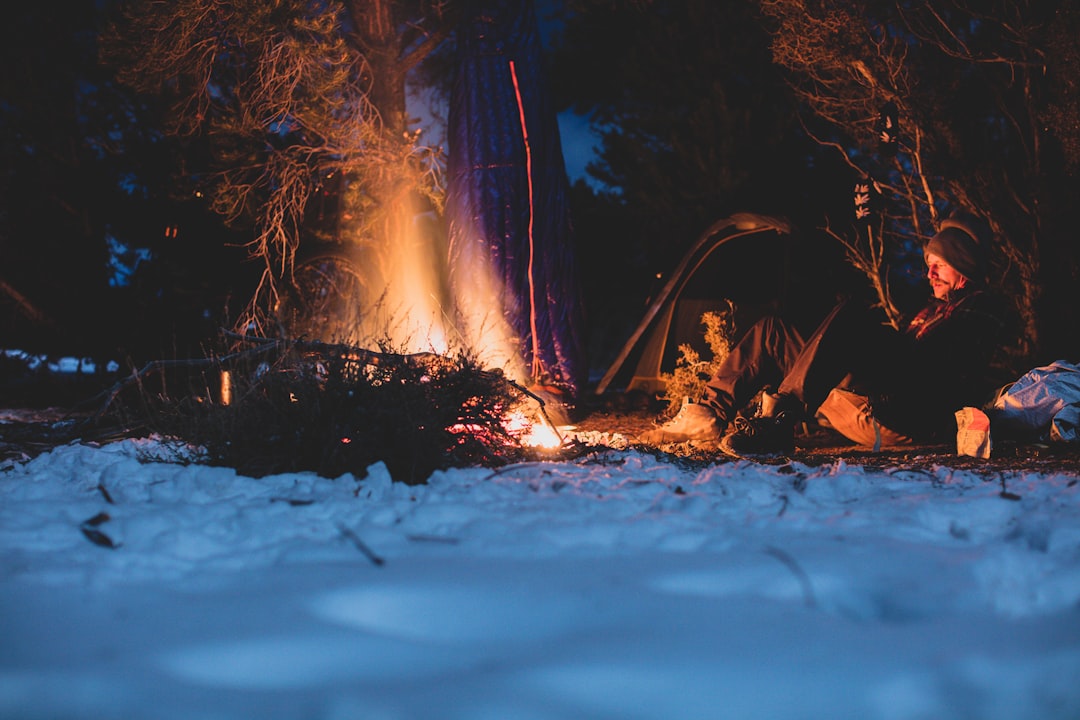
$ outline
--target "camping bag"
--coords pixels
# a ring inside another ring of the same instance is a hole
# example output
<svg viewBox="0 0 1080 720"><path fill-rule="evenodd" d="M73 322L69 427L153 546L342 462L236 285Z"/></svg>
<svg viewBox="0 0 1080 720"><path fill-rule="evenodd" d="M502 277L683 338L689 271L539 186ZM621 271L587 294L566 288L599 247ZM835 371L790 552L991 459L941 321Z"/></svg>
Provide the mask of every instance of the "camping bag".
<svg viewBox="0 0 1080 720"><path fill-rule="evenodd" d="M999 390L987 411L990 415L995 435L999 429L1007 436L1014 436L1018 439L1031 439L1070 442L1080 441L1080 365L1058 360L1049 365L1032 369L1016 381Z"/></svg>

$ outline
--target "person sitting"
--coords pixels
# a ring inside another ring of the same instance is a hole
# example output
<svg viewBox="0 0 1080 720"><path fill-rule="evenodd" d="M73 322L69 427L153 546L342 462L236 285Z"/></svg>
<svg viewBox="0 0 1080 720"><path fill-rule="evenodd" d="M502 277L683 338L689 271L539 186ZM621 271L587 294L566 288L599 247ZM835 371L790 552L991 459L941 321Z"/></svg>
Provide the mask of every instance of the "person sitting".
<svg viewBox="0 0 1080 720"><path fill-rule="evenodd" d="M704 398L686 404L674 419L638 438L646 444L689 441L708 444L716 441L721 451L739 457L766 456L793 452L795 425L815 416L858 445L876 448L936 441L955 431L955 412L965 406L981 406L996 386L990 367L1004 330L998 301L986 288L986 239L972 220L947 219L923 249L932 299L899 331L848 299L837 304L807 339L791 323L771 314L751 326L707 382ZM761 392L758 414L749 418L739 413Z"/></svg>

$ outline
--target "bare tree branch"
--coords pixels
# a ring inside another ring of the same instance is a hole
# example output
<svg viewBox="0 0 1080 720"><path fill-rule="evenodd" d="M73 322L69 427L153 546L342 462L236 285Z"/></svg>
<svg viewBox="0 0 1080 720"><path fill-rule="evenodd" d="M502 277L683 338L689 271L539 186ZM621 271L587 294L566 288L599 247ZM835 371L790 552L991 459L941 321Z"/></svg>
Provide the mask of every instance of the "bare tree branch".
<svg viewBox="0 0 1080 720"><path fill-rule="evenodd" d="M35 323L46 324L53 324L47 315L28 298L11 285L4 279L0 278L0 291L12 299L26 317Z"/></svg>
<svg viewBox="0 0 1080 720"><path fill-rule="evenodd" d="M395 17L405 6L392 0L349 0L339 3L312 3L301 0L220 2L216 0L178 0L172 3L133 3L105 37L106 54L119 66L119 78L134 87L172 99L172 133L209 138L214 146L215 164L204 172L202 189L214 210L231 221L248 221L255 229L247 250L267 268L251 305L242 315L237 327L264 326L272 307L290 281L313 195L331 177L336 178L343 222L332 230L336 242L366 242L375 237L392 247L388 234L401 226L402 199L415 192L441 210L444 180L438 154L417 145L418 136L405 131L405 74L448 35L446 0L418 3L419 19ZM400 26L411 23L412 27L430 27L425 40L401 58Z"/></svg>

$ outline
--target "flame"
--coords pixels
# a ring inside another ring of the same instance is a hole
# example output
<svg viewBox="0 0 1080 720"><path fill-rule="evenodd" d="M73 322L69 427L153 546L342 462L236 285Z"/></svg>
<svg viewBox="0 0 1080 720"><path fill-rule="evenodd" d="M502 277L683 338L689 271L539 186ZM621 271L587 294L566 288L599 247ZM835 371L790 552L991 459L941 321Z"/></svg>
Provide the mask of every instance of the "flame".
<svg viewBox="0 0 1080 720"><path fill-rule="evenodd" d="M382 347L387 344L396 352L450 354L465 350L484 367L502 370L507 377L524 385L527 374L521 350L502 308L506 292L492 265L489 244L474 231L456 250L449 247L445 230L431 212L422 211L414 201L405 201L394 235L380 244L360 242L352 244L350 261L364 272L364 287L360 297L344 298L344 302L352 304L352 314L343 307L343 317L359 318L347 340L360 346Z"/></svg>
<svg viewBox="0 0 1080 720"><path fill-rule="evenodd" d="M489 246L474 228L471 232L455 239L455 247L450 248L454 275L457 279L452 288L454 305L459 321L459 338L476 356L479 361L487 367L501 369L507 377L516 382L525 384L527 375L520 348L514 337L514 332L503 312L506 291L493 266Z"/></svg>
<svg viewBox="0 0 1080 720"><path fill-rule="evenodd" d="M561 447L563 443L563 439L555 427L548 423L534 423L529 431L522 439L523 444L530 446L551 449L555 449Z"/></svg>
<svg viewBox="0 0 1080 720"><path fill-rule="evenodd" d="M540 413L531 415L523 410L515 410L508 414L503 423L508 432L519 439L522 444L531 447L554 449L563 445L564 440L556 427Z"/></svg>
<svg viewBox="0 0 1080 720"><path fill-rule="evenodd" d="M430 213L421 211L414 199L402 200L395 231L381 244L359 242L354 245L352 260L357 267L363 268L365 276L364 297L348 299L365 309L351 339L358 344L375 347L388 343L395 351L403 353L430 352L445 354L450 350L449 304L444 265L444 242Z"/></svg>
<svg viewBox="0 0 1080 720"><path fill-rule="evenodd" d="M360 345L389 343L396 352L431 352L445 355L459 348L469 352L484 368L499 369L512 381L524 386L527 377L526 364L502 308L506 293L492 265L489 245L476 233L469 234L453 252L426 214L411 209L411 221L398 224L402 231L397 240L378 247L357 243L352 260L357 267L365 268L364 297L346 300L368 309L360 315L350 340ZM532 408L527 404L508 412L502 422L508 433L524 446L557 450L565 441L540 404ZM482 432L481 428L460 424L449 428L452 433ZM458 282L451 282L447 256L452 256L453 272Z"/></svg>

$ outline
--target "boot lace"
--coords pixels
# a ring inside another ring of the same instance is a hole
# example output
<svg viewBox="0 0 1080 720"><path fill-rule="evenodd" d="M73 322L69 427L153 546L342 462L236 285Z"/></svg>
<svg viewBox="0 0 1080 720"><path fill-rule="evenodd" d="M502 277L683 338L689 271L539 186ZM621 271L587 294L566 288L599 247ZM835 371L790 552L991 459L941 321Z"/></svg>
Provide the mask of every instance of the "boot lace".
<svg viewBox="0 0 1080 720"><path fill-rule="evenodd" d="M781 411L774 416L767 417L759 416L748 418L740 416L735 418L733 424L736 433L751 436L782 424L785 419L785 412Z"/></svg>
<svg viewBox="0 0 1080 720"><path fill-rule="evenodd" d="M755 434L757 430L756 423L742 416L737 416L733 422L735 433L747 436L751 436Z"/></svg>

